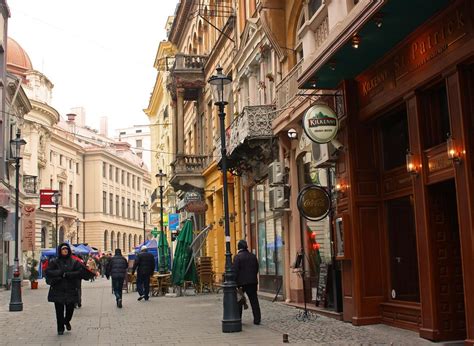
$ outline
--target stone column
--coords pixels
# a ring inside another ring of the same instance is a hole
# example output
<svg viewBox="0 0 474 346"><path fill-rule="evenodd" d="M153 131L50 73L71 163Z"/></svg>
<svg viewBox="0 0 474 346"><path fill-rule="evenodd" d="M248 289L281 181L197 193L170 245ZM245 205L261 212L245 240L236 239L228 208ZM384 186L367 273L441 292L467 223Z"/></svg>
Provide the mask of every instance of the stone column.
<svg viewBox="0 0 474 346"><path fill-rule="evenodd" d="M253 106L256 105L258 93L257 80L256 72L254 67L250 66L249 65L247 72L249 84L249 91L248 89L249 97L249 106Z"/></svg>

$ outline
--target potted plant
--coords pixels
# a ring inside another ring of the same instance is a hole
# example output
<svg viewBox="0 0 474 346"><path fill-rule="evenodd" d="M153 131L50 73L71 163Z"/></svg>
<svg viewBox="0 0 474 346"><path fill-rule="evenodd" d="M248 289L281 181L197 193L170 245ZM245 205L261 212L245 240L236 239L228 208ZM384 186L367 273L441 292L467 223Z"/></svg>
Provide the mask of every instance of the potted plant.
<svg viewBox="0 0 474 346"><path fill-rule="evenodd" d="M37 280L39 276L39 273L37 269L38 263L38 262L36 259L32 258L30 262L29 272L30 271L29 279L31 283L31 289L37 289L38 287L38 282Z"/></svg>

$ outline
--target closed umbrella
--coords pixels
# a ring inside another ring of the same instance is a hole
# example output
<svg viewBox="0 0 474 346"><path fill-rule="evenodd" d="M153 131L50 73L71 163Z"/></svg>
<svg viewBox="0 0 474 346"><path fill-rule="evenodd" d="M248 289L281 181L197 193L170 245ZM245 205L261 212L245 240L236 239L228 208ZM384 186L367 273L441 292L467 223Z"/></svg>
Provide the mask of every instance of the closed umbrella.
<svg viewBox="0 0 474 346"><path fill-rule="evenodd" d="M159 269L160 273L165 273L169 271L169 265L168 261L169 251L169 247L168 243L167 238L163 230L161 230L159 235L158 246L159 265Z"/></svg>
<svg viewBox="0 0 474 346"><path fill-rule="evenodd" d="M191 244L193 240L193 226L191 220L187 220L184 225L177 238L177 244L175 252L173 261L172 276L172 281L173 285L182 286L185 281L191 281L196 284L197 280L197 276L193 258ZM190 261L194 263L187 269Z"/></svg>

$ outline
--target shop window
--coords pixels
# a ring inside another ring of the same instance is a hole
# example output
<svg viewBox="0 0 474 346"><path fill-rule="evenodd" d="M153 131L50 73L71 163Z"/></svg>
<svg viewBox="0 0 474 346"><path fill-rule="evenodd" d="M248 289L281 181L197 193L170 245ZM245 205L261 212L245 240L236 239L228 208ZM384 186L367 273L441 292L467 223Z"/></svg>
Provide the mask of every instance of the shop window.
<svg viewBox="0 0 474 346"><path fill-rule="evenodd" d="M381 136L382 145L383 165L384 170L387 171L406 164L406 153L409 146L409 141L407 117L406 109L404 107L398 109L391 113L385 116L380 120Z"/></svg>
<svg viewBox="0 0 474 346"><path fill-rule="evenodd" d="M388 233L389 260L391 285L391 290L390 295L392 299L406 301L419 302L420 298L418 274L416 239L416 228L414 219L413 204L413 200L411 196L404 197L392 200L386 202L386 225Z"/></svg>
<svg viewBox="0 0 474 346"><path fill-rule="evenodd" d="M446 87L444 81L443 82L424 92L422 96L422 120L424 124L423 128L424 132L424 148L429 148L445 142L450 131L449 111Z"/></svg>

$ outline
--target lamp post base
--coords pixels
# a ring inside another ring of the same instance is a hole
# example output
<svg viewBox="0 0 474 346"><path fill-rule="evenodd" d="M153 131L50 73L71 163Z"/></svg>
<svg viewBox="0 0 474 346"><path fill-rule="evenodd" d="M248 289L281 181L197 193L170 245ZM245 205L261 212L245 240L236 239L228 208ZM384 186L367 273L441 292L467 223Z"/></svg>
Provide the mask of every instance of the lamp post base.
<svg viewBox="0 0 474 346"><path fill-rule="evenodd" d="M242 331L242 326L239 307L238 306L236 292L236 285L235 281L228 280L228 275L227 272L225 276L226 280L222 285L224 294L223 303L223 311L224 309L222 324L222 332L226 333L237 332Z"/></svg>
<svg viewBox="0 0 474 346"><path fill-rule="evenodd" d="M9 306L9 311L22 311L23 309L23 305L21 297L21 279L18 277L13 277L11 283L11 298Z"/></svg>

